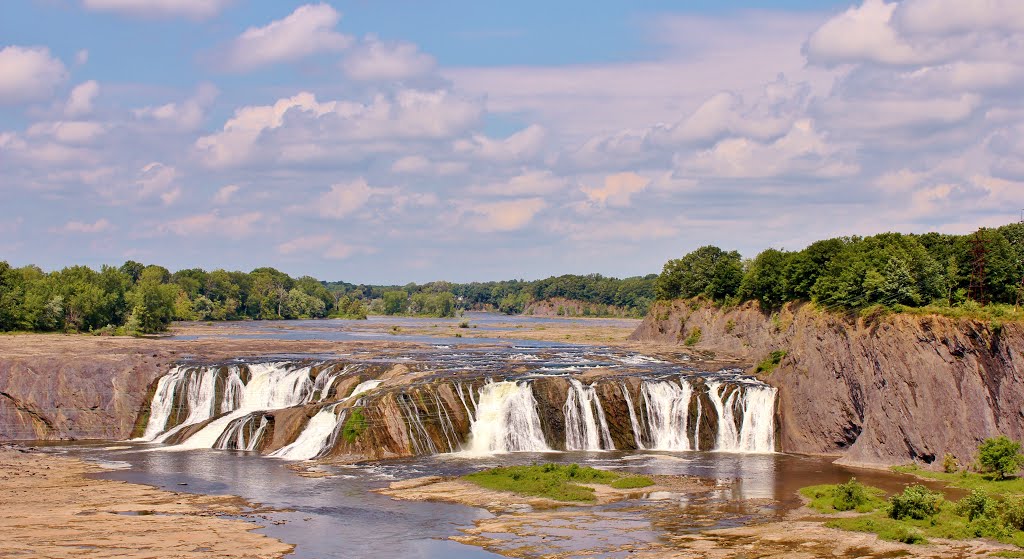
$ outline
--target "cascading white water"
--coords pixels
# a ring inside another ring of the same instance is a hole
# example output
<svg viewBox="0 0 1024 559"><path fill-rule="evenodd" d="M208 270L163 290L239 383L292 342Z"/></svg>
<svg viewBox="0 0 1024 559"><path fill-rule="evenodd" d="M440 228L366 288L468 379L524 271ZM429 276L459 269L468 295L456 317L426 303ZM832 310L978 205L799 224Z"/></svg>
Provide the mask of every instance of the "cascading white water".
<svg viewBox="0 0 1024 559"><path fill-rule="evenodd" d="M719 416L719 429L715 450L729 452L764 453L773 453L775 448L774 427L774 406L777 392L776 388L758 383L729 384L722 381L712 380L707 383L709 396ZM740 424L736 425L736 415L740 416ZM732 387L731 393L722 397Z"/></svg>
<svg viewBox="0 0 1024 559"><path fill-rule="evenodd" d="M215 444L215 448L226 450L233 449L247 451L255 451L270 423L265 415L259 414L259 423L254 430L253 425L257 416L250 414L234 421L224 431Z"/></svg>
<svg viewBox="0 0 1024 559"><path fill-rule="evenodd" d="M530 451L537 452L550 450L544 438L531 386L528 382L514 382L505 381L488 383L480 391L479 398L475 404L476 413L472 422L470 437L465 451L469 454L478 455L522 451Z"/></svg>
<svg viewBox="0 0 1024 559"><path fill-rule="evenodd" d="M644 450L645 448L642 439L642 434L639 421L638 421L634 405L629 392L628 388L624 382L620 385L630 418L631 428L633 434L635 445L638 450Z"/></svg>
<svg viewBox="0 0 1024 559"><path fill-rule="evenodd" d="M308 403L314 392L314 384L309 377L310 366L295 367L280 363L261 363L247 366L249 382L243 382L240 366L228 367L225 377L221 367L177 367L160 379L151 404L151 413L143 439L158 442L166 441L186 427L207 421L220 413L224 413L173 449L212 448L226 429L234 421L254 411L277 409ZM166 429L176 401L188 409L188 416L176 426ZM222 379L223 390L219 398L216 393L218 378ZM332 379L327 379L322 386L328 388Z"/></svg>
<svg viewBox="0 0 1024 559"><path fill-rule="evenodd" d="M584 386L579 380L569 379L570 385L563 411L565 422L565 438L566 450L615 450L613 444L604 411L594 385Z"/></svg>
<svg viewBox="0 0 1024 559"><path fill-rule="evenodd" d="M273 452L268 456L289 460L309 460L315 458L321 454L335 430L339 422L336 411L338 404L326 406L311 418L303 430L293 442Z"/></svg>
<svg viewBox="0 0 1024 559"><path fill-rule="evenodd" d="M644 381L641 390L647 414L651 445L650 449L659 450L680 451L691 450L695 447L688 438L688 419L689 407L693 391L691 385L683 378L678 383L670 381Z"/></svg>
<svg viewBox="0 0 1024 559"><path fill-rule="evenodd" d="M381 385L384 381L375 379L361 382L357 385L349 396L344 399L344 401L349 401L363 394L375 389Z"/></svg>

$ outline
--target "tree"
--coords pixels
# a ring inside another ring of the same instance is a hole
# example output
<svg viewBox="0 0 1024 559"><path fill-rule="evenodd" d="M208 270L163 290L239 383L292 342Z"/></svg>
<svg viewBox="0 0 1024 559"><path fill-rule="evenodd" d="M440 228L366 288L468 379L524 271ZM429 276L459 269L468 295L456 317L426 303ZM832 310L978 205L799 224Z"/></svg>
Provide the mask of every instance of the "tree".
<svg viewBox="0 0 1024 559"><path fill-rule="evenodd" d="M656 292L659 299L689 298L703 295L715 300L722 300L737 293L743 277L743 272L741 258L738 252L734 251L727 252L715 246L704 246L688 254L682 258L667 262L656 282Z"/></svg>
<svg viewBox="0 0 1024 559"><path fill-rule="evenodd" d="M997 437L985 439L979 447L979 455L978 460L984 471L994 473L996 478L1001 480L1016 474L1024 464L1024 457L1021 453L1021 443L1001 435Z"/></svg>
<svg viewBox="0 0 1024 559"><path fill-rule="evenodd" d="M787 300L786 277L786 270L791 254L774 249L767 249L758 255L748 266L740 286L739 294L744 299L755 299L761 302L762 307L766 309L772 309L780 307Z"/></svg>
<svg viewBox="0 0 1024 559"><path fill-rule="evenodd" d="M388 291L383 293L383 297L384 313L388 315L393 315L403 313L406 309L408 294L404 291Z"/></svg>

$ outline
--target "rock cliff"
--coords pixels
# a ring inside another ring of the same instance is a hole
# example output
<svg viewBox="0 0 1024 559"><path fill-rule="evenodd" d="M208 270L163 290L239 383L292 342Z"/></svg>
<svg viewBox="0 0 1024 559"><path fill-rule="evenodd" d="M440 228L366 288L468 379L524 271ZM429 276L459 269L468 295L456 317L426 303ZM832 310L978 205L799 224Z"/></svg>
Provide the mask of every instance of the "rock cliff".
<svg viewBox="0 0 1024 559"><path fill-rule="evenodd" d="M809 304L789 304L776 313L767 314L754 302L725 310L699 301L658 302L630 339L635 341L690 345L693 349L740 357L751 363L759 363L775 350L787 352L775 370L760 374L762 379L778 388L782 451L838 455L842 464L880 466L914 461L937 468L947 452L964 464L973 462L978 444L985 438L1002 433L1019 441L1024 438L1024 328L1021 324L991 325L972 320L902 314L891 314L866 318L824 312Z"/></svg>

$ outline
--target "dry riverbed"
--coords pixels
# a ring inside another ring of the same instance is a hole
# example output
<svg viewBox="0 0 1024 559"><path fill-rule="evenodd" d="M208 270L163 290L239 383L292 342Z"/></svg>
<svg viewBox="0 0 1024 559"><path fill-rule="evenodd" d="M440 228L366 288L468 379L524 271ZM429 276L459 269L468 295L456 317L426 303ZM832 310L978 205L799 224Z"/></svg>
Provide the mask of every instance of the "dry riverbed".
<svg viewBox="0 0 1024 559"><path fill-rule="evenodd" d="M10 448L0 449L0 557L77 558L117 557L126 559L207 557L267 559L282 557L292 551L293 546L251 531L258 525L235 517L257 516L260 512L239 498L196 495L164 491L146 486L107 480L92 479L86 476L103 470L99 467L76 459Z"/></svg>

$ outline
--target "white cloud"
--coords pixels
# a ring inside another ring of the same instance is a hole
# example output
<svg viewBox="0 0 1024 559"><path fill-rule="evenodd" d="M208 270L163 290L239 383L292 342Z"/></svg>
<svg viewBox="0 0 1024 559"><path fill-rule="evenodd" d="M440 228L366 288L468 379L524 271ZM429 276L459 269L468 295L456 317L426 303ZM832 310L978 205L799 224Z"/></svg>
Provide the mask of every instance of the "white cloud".
<svg viewBox="0 0 1024 559"><path fill-rule="evenodd" d="M415 44L400 41L390 42L381 41L372 35L367 37L358 45L347 52L341 67L350 78L361 81L399 81L430 74L436 67L436 62L433 57L419 51Z"/></svg>
<svg viewBox="0 0 1024 559"><path fill-rule="evenodd" d="M544 128L538 125L534 124L503 139L495 140L483 135L474 135L471 139L455 141L454 148L456 152L469 155L475 158L493 161L506 162L526 160L535 157L540 151L543 146L546 136Z"/></svg>
<svg viewBox="0 0 1024 559"><path fill-rule="evenodd" d="M64 110L65 115L71 117L78 117L90 113L93 108L93 103L99 92L99 84L93 80L81 83L73 88L65 105Z"/></svg>
<svg viewBox="0 0 1024 559"><path fill-rule="evenodd" d="M248 237L256 232L260 224L267 221L261 212L250 212L233 215L222 215L219 211L215 210L211 212L189 216L168 222L159 226L158 231L165 234L169 233L182 237L199 236L204 237L211 236L238 239Z"/></svg>
<svg viewBox="0 0 1024 559"><path fill-rule="evenodd" d="M900 65L920 63L936 57L919 51L902 39L889 22L898 4L877 0L865 0L861 6L851 8L829 20L811 34L803 49L809 62L828 66L866 61Z"/></svg>
<svg viewBox="0 0 1024 559"><path fill-rule="evenodd" d="M515 200L486 203L478 203L465 207L464 211L469 214L466 224L469 228L482 233L499 232L507 232L521 229L530 223L537 214L548 205L540 198L527 198Z"/></svg>
<svg viewBox="0 0 1024 559"><path fill-rule="evenodd" d="M624 172L606 176L602 187L590 187L584 186L580 189L585 193L590 202L598 206L625 207L629 206L633 195L644 190L651 183L649 179L632 172Z"/></svg>
<svg viewBox="0 0 1024 559"><path fill-rule="evenodd" d="M971 1L951 0L903 0L896 9L894 20L899 29L911 33L939 34L960 33L975 33L982 30L1024 31L1024 4L1018 0L975 0Z"/></svg>
<svg viewBox="0 0 1024 559"><path fill-rule="evenodd" d="M699 152L693 156L679 157L678 171L681 176L690 176L714 178L775 178L779 179L803 177L833 178L854 175L860 170L857 164L848 162L838 148L829 144L821 133L815 130L813 122L805 119L797 122L786 135L770 143L764 143L745 138L731 138L720 142L710 149Z"/></svg>
<svg viewBox="0 0 1024 559"><path fill-rule="evenodd" d="M182 131L191 131L201 127L206 117L206 111L219 94L218 88L210 84L204 84L199 87L194 95L179 103L175 102L153 107L146 107L132 111L138 119L151 120Z"/></svg>
<svg viewBox="0 0 1024 559"><path fill-rule="evenodd" d="M212 201L214 204L221 205L227 204L240 189L239 185L231 184L218 189Z"/></svg>
<svg viewBox="0 0 1024 559"><path fill-rule="evenodd" d="M166 205L170 205L180 197L181 188L175 184L180 176L176 168L157 162L152 162L143 167L135 184L138 188L137 194L138 198L143 199L158 197Z"/></svg>
<svg viewBox="0 0 1024 559"><path fill-rule="evenodd" d="M402 157L394 162L391 167L392 173L426 176L433 175L440 176L460 174L465 172L468 168L467 164L463 162L439 161L435 162L421 155L410 155Z"/></svg>
<svg viewBox="0 0 1024 559"><path fill-rule="evenodd" d="M113 229L113 224L103 217L92 223L77 221L70 221L63 226L62 231L70 233L95 234L104 232Z"/></svg>
<svg viewBox="0 0 1024 559"><path fill-rule="evenodd" d="M181 17L196 19L207 19L217 14L235 0L82 0L83 7L91 10L116 12L134 16L150 18Z"/></svg>
<svg viewBox="0 0 1024 559"><path fill-rule="evenodd" d="M87 49L83 49L76 52L75 57L75 61L77 65L83 65L87 63L89 59L89 52Z"/></svg>
<svg viewBox="0 0 1024 559"><path fill-rule="evenodd" d="M256 159L265 163L277 160L285 162L307 162L312 159L331 160L335 163L356 160L363 154L402 151L401 141L421 139L438 139L454 136L478 121L481 113L480 105L443 90L432 91L400 90L389 97L378 95L368 102L338 101L318 102L313 94L306 92L278 100L272 105L241 107L225 124L222 131L198 139L195 145L206 163L216 167L237 165Z"/></svg>
<svg viewBox="0 0 1024 559"><path fill-rule="evenodd" d="M375 190L368 185L365 179L361 178L347 183L339 183L331 186L328 192L321 195L316 202L315 207L320 216L331 219L340 219L349 215L361 208L369 201Z"/></svg>
<svg viewBox="0 0 1024 559"><path fill-rule="evenodd" d="M49 97L55 87L66 79L67 73L64 64L58 59L52 56L47 48L37 47L8 46L0 50L0 104L43 100Z"/></svg>
<svg viewBox="0 0 1024 559"><path fill-rule="evenodd" d="M285 18L274 21L263 27L252 27L246 30L228 46L224 59L227 68L236 71L247 71L263 66L300 59L320 52L335 52L343 50L351 44L352 38L334 30L342 15L328 4L308 4L299 7Z"/></svg>

